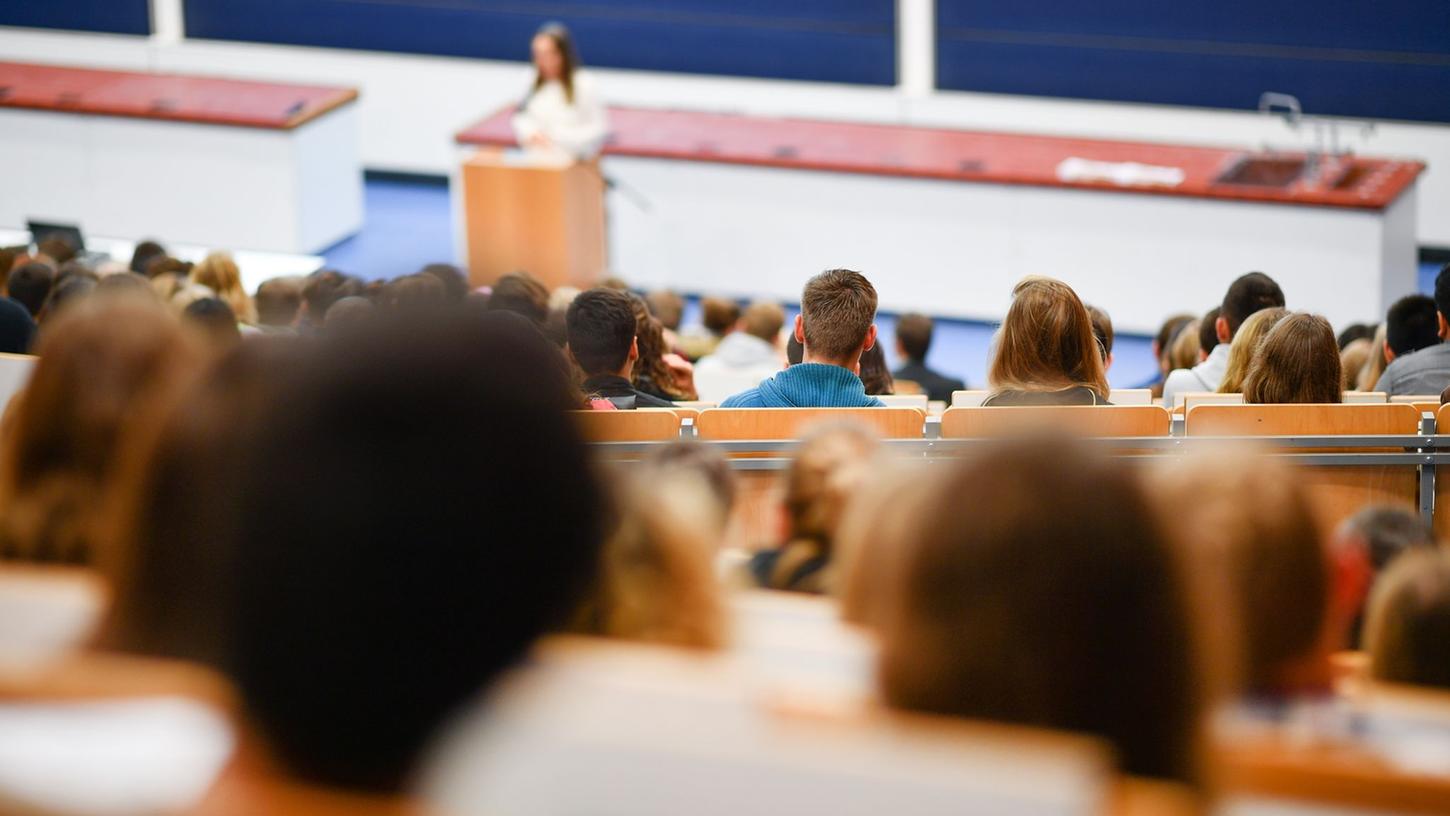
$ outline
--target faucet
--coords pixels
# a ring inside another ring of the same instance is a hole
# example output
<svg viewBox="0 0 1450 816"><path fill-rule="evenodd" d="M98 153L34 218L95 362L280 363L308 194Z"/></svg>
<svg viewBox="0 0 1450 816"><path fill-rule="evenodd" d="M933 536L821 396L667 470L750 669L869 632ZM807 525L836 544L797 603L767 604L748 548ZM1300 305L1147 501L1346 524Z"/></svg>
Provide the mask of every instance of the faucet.
<svg viewBox="0 0 1450 816"><path fill-rule="evenodd" d="M1276 109L1280 109L1280 114L1291 129L1297 131L1303 117L1301 104L1294 95L1275 92L1266 92L1261 95L1258 105L1258 111L1262 114L1273 114Z"/></svg>

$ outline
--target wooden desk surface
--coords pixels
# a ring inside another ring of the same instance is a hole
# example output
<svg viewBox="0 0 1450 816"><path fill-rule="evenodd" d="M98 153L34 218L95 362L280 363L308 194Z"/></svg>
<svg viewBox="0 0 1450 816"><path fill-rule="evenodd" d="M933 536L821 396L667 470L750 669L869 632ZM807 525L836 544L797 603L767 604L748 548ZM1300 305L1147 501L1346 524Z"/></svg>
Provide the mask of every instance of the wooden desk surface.
<svg viewBox="0 0 1450 816"><path fill-rule="evenodd" d="M610 109L612 133L605 154L1000 184L1043 186L1376 210L1389 206L1411 185L1425 166L1420 161L1359 157L1336 169L1349 173L1339 188L1299 182L1283 189L1240 186L1214 181L1247 151L1218 147L1170 145L1007 133L750 116L730 114L616 107ZM1185 179L1177 186L1122 186L1106 181L1061 181L1057 175L1058 164L1071 157L1104 162L1129 162L1181 168ZM497 146L515 144L507 107L456 134L459 144Z"/></svg>
<svg viewBox="0 0 1450 816"><path fill-rule="evenodd" d="M98 70L0 61L0 107L33 109L271 129L293 129L357 98L357 90L345 88L258 82L172 74Z"/></svg>

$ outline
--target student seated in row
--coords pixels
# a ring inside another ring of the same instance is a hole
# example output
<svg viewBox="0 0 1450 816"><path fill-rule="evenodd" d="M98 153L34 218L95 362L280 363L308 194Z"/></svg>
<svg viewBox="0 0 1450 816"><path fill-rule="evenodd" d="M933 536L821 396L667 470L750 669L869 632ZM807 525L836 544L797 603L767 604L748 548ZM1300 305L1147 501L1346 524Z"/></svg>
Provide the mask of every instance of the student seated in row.
<svg viewBox="0 0 1450 816"><path fill-rule="evenodd" d="M1373 388L1391 395L1437 394L1450 385L1450 346L1442 341L1450 336L1450 285L1450 263L1439 272L1435 282L1434 301L1436 309L1437 341L1413 353L1397 354L1391 358L1389 353L1384 356L1390 361ZM1389 331L1399 329L1397 325L1406 315L1398 314L1392 309L1386 324L1385 351L1392 352L1394 346L1390 342Z"/></svg>
<svg viewBox="0 0 1450 816"><path fill-rule="evenodd" d="M933 337L934 324L931 318L922 314L911 313L900 316L895 331L898 355L906 361L892 373L894 378L917 383L930 400L951 403L953 392L967 388L964 380L933 370L927 366L926 361Z"/></svg>
<svg viewBox="0 0 1450 816"><path fill-rule="evenodd" d="M1214 323L1214 333L1218 341L1203 362L1191 368L1178 369L1170 373L1165 381L1163 392L1164 405L1172 407L1179 392L1216 391L1225 376L1234 339L1240 327L1249 316L1262 309L1285 306L1285 297L1279 285L1270 277L1260 272L1251 272L1236 279L1229 287Z"/></svg>
<svg viewBox="0 0 1450 816"><path fill-rule="evenodd" d="M988 375L991 393L982 406L1047 405L1107 405L1110 388L1105 375L1104 360L1087 308L1068 285L1055 279L1034 276L1024 279L1014 289L1012 303L999 331Z"/></svg>
<svg viewBox="0 0 1450 816"><path fill-rule="evenodd" d="M803 348L802 361L761 382L758 386L730 397L721 404L722 408L864 407L882 407L882 402L867 393L859 374L862 355L876 343L875 317L878 295L868 279L858 271L836 269L819 274L808 281L802 295L801 313L795 322L794 333Z"/></svg>
<svg viewBox="0 0 1450 816"><path fill-rule="evenodd" d="M634 366L639 357L639 347L636 335L637 321L630 293L599 287L582 293L576 297L567 312L568 353L584 374L583 390L592 407L598 410L628 410L653 407L668 408L673 403L636 389L631 381Z"/></svg>

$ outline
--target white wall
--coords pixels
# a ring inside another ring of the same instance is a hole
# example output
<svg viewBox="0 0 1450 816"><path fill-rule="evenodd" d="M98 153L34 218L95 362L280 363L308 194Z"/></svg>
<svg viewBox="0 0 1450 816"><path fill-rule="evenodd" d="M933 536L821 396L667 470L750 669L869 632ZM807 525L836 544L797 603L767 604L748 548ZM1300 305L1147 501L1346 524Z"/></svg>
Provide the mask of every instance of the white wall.
<svg viewBox="0 0 1450 816"><path fill-rule="evenodd" d="M196 73L354 86L360 88L361 158L370 169L446 174L457 157L451 138L460 128L522 95L530 74L526 64L327 49L178 39L173 22L164 33L150 38L56 32L0 27L0 54L12 60ZM925 90L923 82L930 74L929 62L917 52L903 59L903 87L873 88L817 83L698 76L614 70L596 71L613 104L710 109L764 115L784 115L1183 143L1206 143L1245 147L1309 145L1309 135L1292 133L1279 121L1244 112L1062 100ZM1418 158L1432 166L1420 183L1419 243L1450 247L1450 126L1382 122L1367 140L1352 128L1345 129L1346 143L1365 154ZM903 20L916 21L901 33L903 43L924 43L920 26L931 24L924 0L902 0Z"/></svg>

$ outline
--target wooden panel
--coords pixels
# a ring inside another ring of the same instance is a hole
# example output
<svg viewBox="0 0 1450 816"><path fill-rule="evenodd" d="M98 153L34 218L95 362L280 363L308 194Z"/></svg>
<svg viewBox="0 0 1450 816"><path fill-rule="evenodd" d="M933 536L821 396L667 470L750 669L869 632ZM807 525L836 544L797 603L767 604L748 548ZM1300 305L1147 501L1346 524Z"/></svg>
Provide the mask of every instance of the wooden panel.
<svg viewBox="0 0 1450 816"><path fill-rule="evenodd" d="M605 154L999 184L1061 187L1136 193L1383 210L1411 186L1426 165L1417 161L1355 157L1337 169L1353 182L1341 187L1302 182L1281 189L1216 183L1217 179L1243 152L1224 148L1082 139L1065 137L765 117L672 110L610 108L611 135ZM1135 162L1182 169L1185 181L1176 186L1123 186L1104 181L1062 181L1057 174L1059 164L1070 157L1110 163ZM516 142L509 122L513 109L507 107L456 135L460 144L513 146Z"/></svg>
<svg viewBox="0 0 1450 816"><path fill-rule="evenodd" d="M1093 437L1148 437L1169 435L1172 417L1162 406L1143 406L1048 406L951 408L942 415L941 434L943 438L991 438L1045 428L1055 431Z"/></svg>
<svg viewBox="0 0 1450 816"><path fill-rule="evenodd" d="M475 286L489 285L508 272L528 271L551 289L567 285L586 289L602 277L605 268L604 209L604 185L596 164L518 164L500 151L480 151L463 165L464 202L471 283Z"/></svg>
<svg viewBox="0 0 1450 816"><path fill-rule="evenodd" d="M1435 505L1437 511L1434 517L1434 530L1437 537L1443 540L1450 535L1450 466L1436 466ZM1450 405L1435 408L1437 433L1443 434L1450 430Z"/></svg>
<svg viewBox="0 0 1450 816"><path fill-rule="evenodd" d="M572 411L587 440L594 442L665 441L678 439L681 420L679 414L667 409L643 409L631 411Z"/></svg>
<svg viewBox="0 0 1450 816"><path fill-rule="evenodd" d="M1269 436L1414 434L1418 432L1419 413L1409 404L1339 404L1293 405L1277 404L1273 405L1204 405L1193 408L1187 416L1186 433L1191 436Z"/></svg>
<svg viewBox="0 0 1450 816"><path fill-rule="evenodd" d="M357 98L357 90L347 88L259 82L169 74L95 70L0 61L0 107L27 108L98 115L106 115L276 129L292 129Z"/></svg>
<svg viewBox="0 0 1450 816"><path fill-rule="evenodd" d="M854 422L870 426L885 438L922 438L926 412L910 408L810 408L748 409L711 409L703 411L696 420L696 433L700 438L708 440L775 440L799 438L808 425L829 421Z"/></svg>
<svg viewBox="0 0 1450 816"><path fill-rule="evenodd" d="M1286 436L1415 434L1418 430L1419 413L1410 404L1378 404L1316 405L1209 405L1193 408L1187 418L1186 431L1189 436ZM1407 466L1304 467L1300 472L1320 527L1327 531L1366 505L1384 503L1415 506L1418 496L1418 481L1415 469ZM1308 449L1297 452L1323 452L1347 450L1342 448Z"/></svg>

